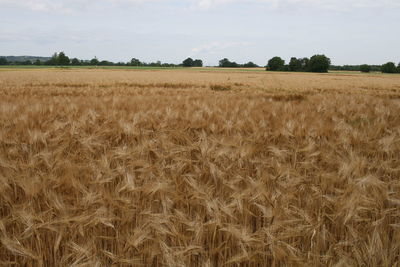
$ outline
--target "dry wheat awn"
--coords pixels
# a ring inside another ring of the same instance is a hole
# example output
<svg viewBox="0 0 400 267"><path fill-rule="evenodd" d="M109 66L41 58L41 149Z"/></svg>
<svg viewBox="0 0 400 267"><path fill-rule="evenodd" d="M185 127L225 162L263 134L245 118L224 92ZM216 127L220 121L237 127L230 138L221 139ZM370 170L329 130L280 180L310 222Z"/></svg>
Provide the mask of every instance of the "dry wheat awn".
<svg viewBox="0 0 400 267"><path fill-rule="evenodd" d="M162 71L40 70L36 71L0 71L0 265L31 266L350 266L398 266L400 262L400 76L298 74ZM229 86L229 91L212 91L209 86Z"/></svg>

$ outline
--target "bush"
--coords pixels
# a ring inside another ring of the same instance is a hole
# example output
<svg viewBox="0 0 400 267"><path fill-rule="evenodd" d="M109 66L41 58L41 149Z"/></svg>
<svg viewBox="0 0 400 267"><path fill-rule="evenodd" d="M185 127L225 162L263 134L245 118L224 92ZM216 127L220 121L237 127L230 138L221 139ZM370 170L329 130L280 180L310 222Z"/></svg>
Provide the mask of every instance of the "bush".
<svg viewBox="0 0 400 267"><path fill-rule="evenodd" d="M365 73L369 73L371 71L371 67L369 65L365 64L364 64L360 66L360 71Z"/></svg>
<svg viewBox="0 0 400 267"><path fill-rule="evenodd" d="M397 71L397 69L394 63L393 62L389 62L383 65L382 66L382 73L396 73Z"/></svg>
<svg viewBox="0 0 400 267"><path fill-rule="evenodd" d="M308 71L313 72L323 73L328 72L331 62L329 58L324 55L315 55L311 57L309 62L308 65Z"/></svg>
<svg viewBox="0 0 400 267"><path fill-rule="evenodd" d="M283 70L285 65L285 61L282 58L278 57L273 57L273 58L269 60L267 66L266 70L275 71L281 71Z"/></svg>

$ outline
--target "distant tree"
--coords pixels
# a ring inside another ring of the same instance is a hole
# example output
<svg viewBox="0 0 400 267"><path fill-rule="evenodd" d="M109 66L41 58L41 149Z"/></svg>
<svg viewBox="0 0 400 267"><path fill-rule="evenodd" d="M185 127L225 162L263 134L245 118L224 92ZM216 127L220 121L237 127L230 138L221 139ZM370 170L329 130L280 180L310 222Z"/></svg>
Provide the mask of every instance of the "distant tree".
<svg viewBox="0 0 400 267"><path fill-rule="evenodd" d="M301 71L303 70L302 61L301 59L298 59L294 57L293 56L290 60L289 65L288 64L289 71Z"/></svg>
<svg viewBox="0 0 400 267"><path fill-rule="evenodd" d="M35 59L34 65L38 66L42 65L42 63L38 58L36 61Z"/></svg>
<svg viewBox="0 0 400 267"><path fill-rule="evenodd" d="M397 69L395 63L391 62L389 62L383 65L382 66L381 71L382 69L382 73L396 73L397 71Z"/></svg>
<svg viewBox="0 0 400 267"><path fill-rule="evenodd" d="M66 56L64 52L59 52L61 53L54 53L50 60L46 61L45 64L46 65L68 65L70 64L70 60L69 57Z"/></svg>
<svg viewBox="0 0 400 267"><path fill-rule="evenodd" d="M65 66L70 64L70 60L68 56L66 56L64 52L60 52L58 55L57 60L57 65Z"/></svg>
<svg viewBox="0 0 400 267"><path fill-rule="evenodd" d="M95 66L99 64L99 59L98 61L97 57L93 58L90 62L90 66L91 65Z"/></svg>
<svg viewBox="0 0 400 267"><path fill-rule="evenodd" d="M219 67L229 67L231 65L231 61L230 63L229 59L225 58L223 60L222 58L219 62Z"/></svg>
<svg viewBox="0 0 400 267"><path fill-rule="evenodd" d="M339 66L331 65L330 68L330 70L343 71L361 71L363 65L347 65ZM376 72L381 71L381 65L366 65L370 67L370 71L372 71Z"/></svg>
<svg viewBox="0 0 400 267"><path fill-rule="evenodd" d="M202 67L203 65L203 61L199 59L195 59L193 62L193 67Z"/></svg>
<svg viewBox="0 0 400 267"><path fill-rule="evenodd" d="M147 66L154 67L162 67L162 62L160 61L156 61L158 62L152 62L148 64L147 65Z"/></svg>
<svg viewBox="0 0 400 267"><path fill-rule="evenodd" d="M130 65L135 66L141 66L142 64L140 60L135 58L132 58L130 62Z"/></svg>
<svg viewBox="0 0 400 267"><path fill-rule="evenodd" d="M8 62L6 58L4 57L0 57L0 65L8 65Z"/></svg>
<svg viewBox="0 0 400 267"><path fill-rule="evenodd" d="M243 67L248 68L253 68L260 67L258 65L250 61L250 62L243 64Z"/></svg>
<svg viewBox="0 0 400 267"><path fill-rule="evenodd" d="M193 59L189 57L190 58L185 59L182 63L182 66L185 67L193 67L194 61Z"/></svg>
<svg viewBox="0 0 400 267"><path fill-rule="evenodd" d="M315 55L311 57L308 66L308 71L313 72L321 72L319 73L328 72L331 62L329 58L324 55Z"/></svg>
<svg viewBox="0 0 400 267"><path fill-rule="evenodd" d="M285 61L279 57L273 57L273 58L269 60L267 66L267 70L274 71L279 71L283 70L285 63Z"/></svg>
<svg viewBox="0 0 400 267"><path fill-rule="evenodd" d="M234 68L239 67L239 64L235 62L232 62L226 58L225 58L219 61L219 67L228 68Z"/></svg>
<svg viewBox="0 0 400 267"><path fill-rule="evenodd" d="M112 62L105 60L102 61L97 64L100 66L111 66L114 64Z"/></svg>
<svg viewBox="0 0 400 267"><path fill-rule="evenodd" d="M58 53L54 53L51 58L47 61L44 63L47 65L57 65L58 61Z"/></svg>
<svg viewBox="0 0 400 267"><path fill-rule="evenodd" d="M400 73L400 62L397 67L397 72Z"/></svg>
<svg viewBox="0 0 400 267"><path fill-rule="evenodd" d="M76 66L82 65L81 64L81 63L79 59L75 58L74 57L71 61L71 65Z"/></svg>
<svg viewBox="0 0 400 267"><path fill-rule="evenodd" d="M365 64L362 65L361 64L359 68L361 72L368 73L371 71L371 67L369 65Z"/></svg>
<svg viewBox="0 0 400 267"><path fill-rule="evenodd" d="M235 68L236 68L241 66L239 64L235 62L231 62L230 66L228 67Z"/></svg>
<svg viewBox="0 0 400 267"><path fill-rule="evenodd" d="M30 60L26 60L22 62L19 63L22 65L32 65L32 62Z"/></svg>
<svg viewBox="0 0 400 267"><path fill-rule="evenodd" d="M303 71L307 71L308 69L310 59L306 57L304 58L303 58L299 61L301 61L301 67L302 65L301 70Z"/></svg>

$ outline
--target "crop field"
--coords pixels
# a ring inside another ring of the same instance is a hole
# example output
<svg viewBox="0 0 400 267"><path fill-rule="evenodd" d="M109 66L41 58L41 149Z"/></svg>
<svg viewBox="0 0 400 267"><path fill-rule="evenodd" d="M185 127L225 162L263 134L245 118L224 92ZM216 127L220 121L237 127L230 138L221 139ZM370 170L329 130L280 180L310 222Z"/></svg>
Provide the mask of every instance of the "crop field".
<svg viewBox="0 0 400 267"><path fill-rule="evenodd" d="M0 266L296 266L400 266L400 75L281 73L241 71L164 70L20 69L0 69Z"/></svg>

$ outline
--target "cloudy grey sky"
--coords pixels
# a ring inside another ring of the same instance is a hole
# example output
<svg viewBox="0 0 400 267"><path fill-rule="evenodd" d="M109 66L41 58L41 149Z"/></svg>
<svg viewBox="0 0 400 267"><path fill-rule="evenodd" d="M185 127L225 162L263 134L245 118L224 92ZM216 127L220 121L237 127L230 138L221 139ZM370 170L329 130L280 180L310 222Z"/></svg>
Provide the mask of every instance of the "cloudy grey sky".
<svg viewBox="0 0 400 267"><path fill-rule="evenodd" d="M400 62L400 0L0 0L0 55L29 55L48 56L57 51L64 51L71 57L89 59L95 56L102 60L127 61L134 57L147 62L159 60L166 62L179 63L187 57L200 58L208 65L214 65L222 58L226 57L239 63L252 61L263 66L272 56L280 56L287 60L292 56L303 57L319 53L323 53L330 57L334 64L380 64L390 61Z"/></svg>

